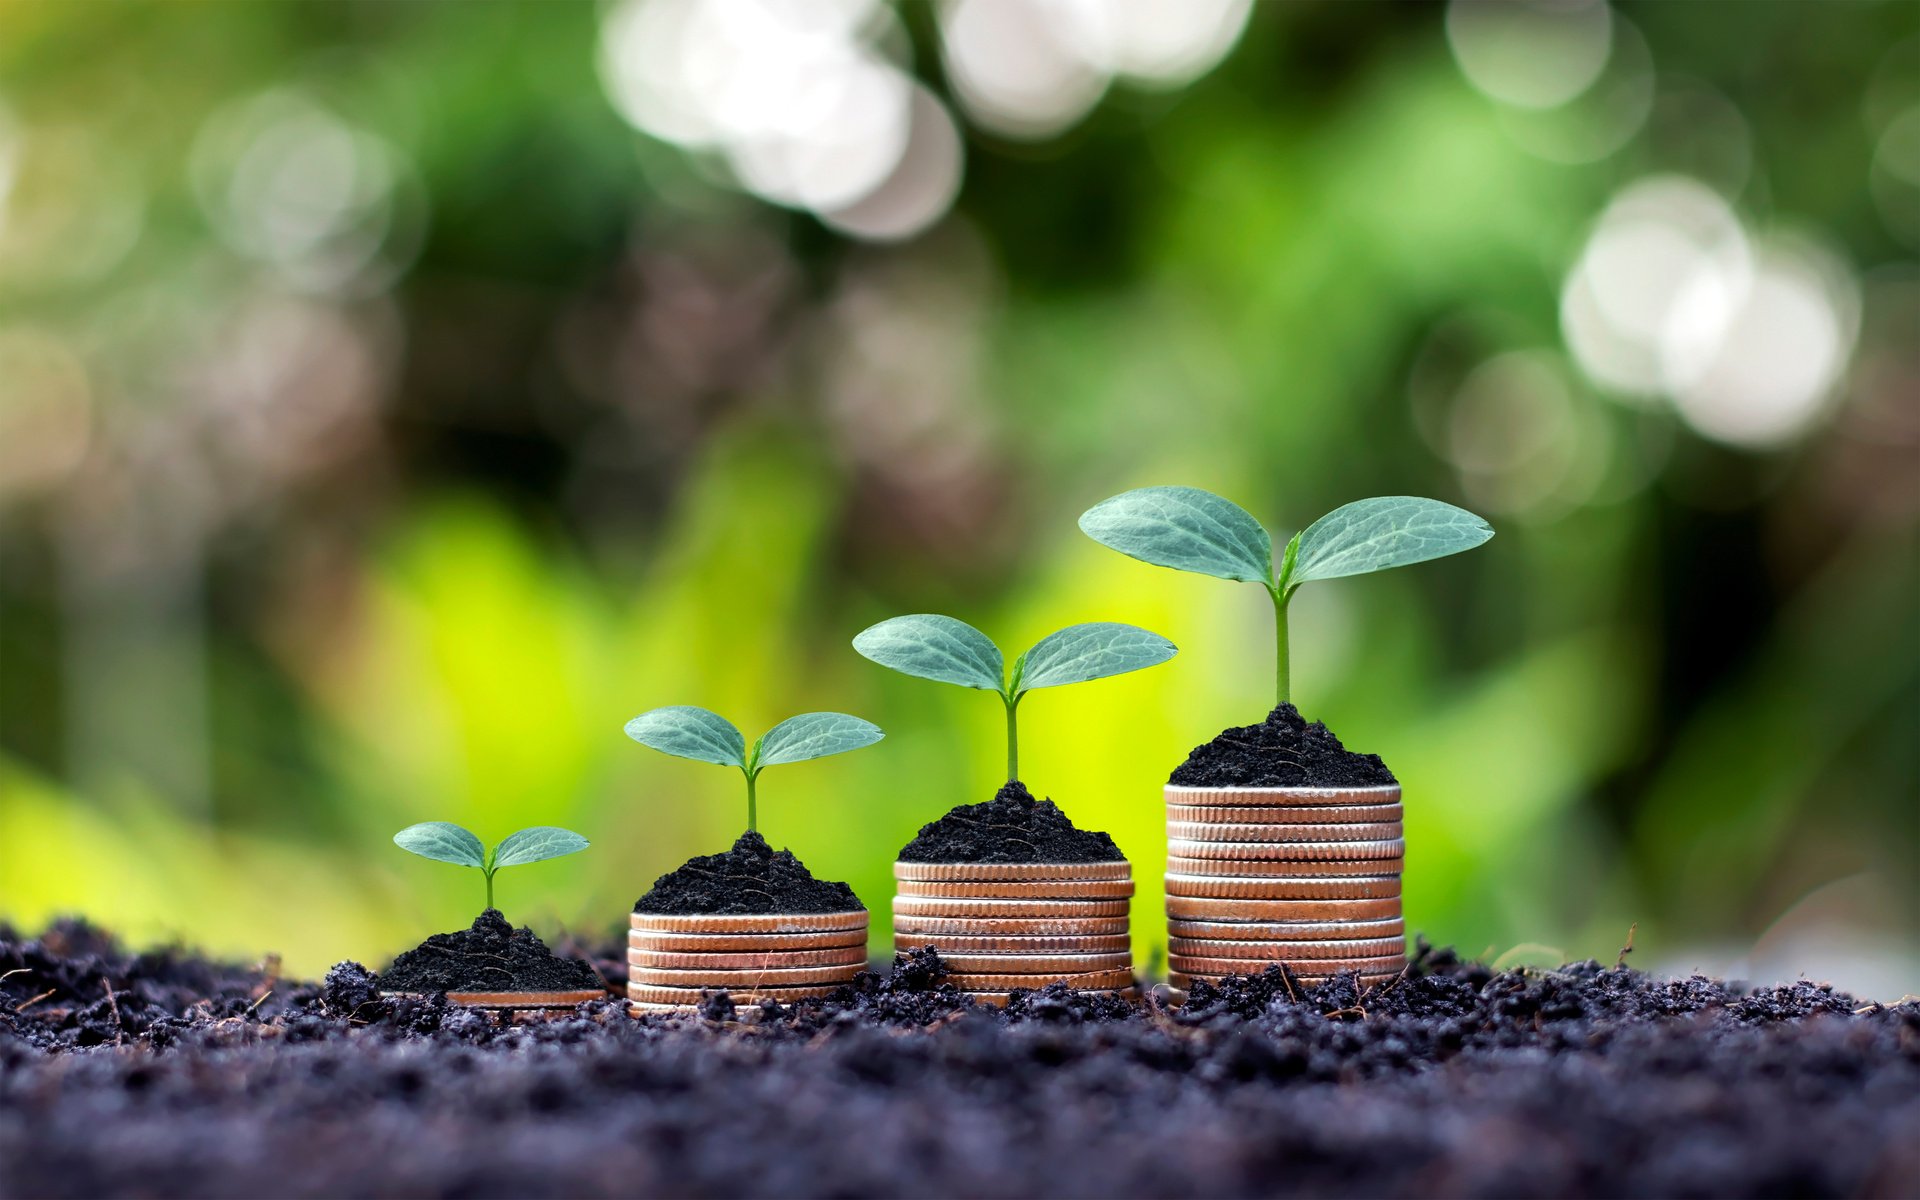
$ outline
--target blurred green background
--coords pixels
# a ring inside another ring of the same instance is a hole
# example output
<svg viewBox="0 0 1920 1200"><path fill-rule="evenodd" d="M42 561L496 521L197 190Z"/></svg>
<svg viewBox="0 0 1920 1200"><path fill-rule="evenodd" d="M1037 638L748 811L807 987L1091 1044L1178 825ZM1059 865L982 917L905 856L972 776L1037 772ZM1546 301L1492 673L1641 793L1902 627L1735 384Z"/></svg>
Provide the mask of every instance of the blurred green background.
<svg viewBox="0 0 1920 1200"><path fill-rule="evenodd" d="M1135 859L1139 952L1160 943L1161 782L1191 746L1262 715L1270 690L1270 608L1258 589L1143 567L1079 535L1080 511L1124 487L1176 481L1224 492L1282 531L1365 494L1432 494L1486 514L1501 535L1475 555L1304 591L1294 606L1296 699L1356 748L1382 753L1407 787L1409 928L1474 953L1613 957L1636 921L1638 965L1831 979L1873 995L1920 991L1920 338L1920 9L1905 3L1256 4L1219 0L742 0L551 4L70 4L0 4L0 915L26 926L78 911L145 941L173 936L312 973L345 956L375 961L473 916L480 878L403 855L388 837L414 820L459 820L491 841L524 824L563 823L594 839L586 855L501 876L502 906L540 929L612 931L657 874L728 843L744 819L738 775L649 753L621 736L627 717L663 703L711 706L755 734L795 711L843 709L888 729L880 747L765 777L764 831L867 899L883 946L892 854L925 822L996 787L1001 715L990 697L901 678L855 656L848 638L885 615L944 610L1017 647L1079 619L1140 622L1182 646L1166 668L1037 696L1024 707L1027 780Z"/></svg>

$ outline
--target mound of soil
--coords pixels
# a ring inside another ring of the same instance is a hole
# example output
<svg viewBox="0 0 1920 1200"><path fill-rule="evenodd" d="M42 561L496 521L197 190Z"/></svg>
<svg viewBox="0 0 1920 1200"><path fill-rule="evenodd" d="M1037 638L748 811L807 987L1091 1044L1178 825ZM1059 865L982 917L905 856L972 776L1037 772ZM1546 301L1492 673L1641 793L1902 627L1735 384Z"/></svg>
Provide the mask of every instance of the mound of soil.
<svg viewBox="0 0 1920 1200"><path fill-rule="evenodd" d="M864 910L864 905L845 882L819 880L789 850L774 851L759 832L742 833L729 851L716 855L695 857L676 870L658 878L651 889L634 904L635 912L668 915L741 915L787 913L834 913Z"/></svg>
<svg viewBox="0 0 1920 1200"><path fill-rule="evenodd" d="M479 915L468 930L430 936L416 948L400 954L386 970L378 974L373 986L382 991L430 994L444 992L549 992L605 989L605 983L586 961L556 956L537 935L525 926L515 930L499 911L489 908Z"/></svg>
<svg viewBox="0 0 1920 1200"><path fill-rule="evenodd" d="M1051 800L1037 801L1023 783L1009 780L991 801L955 807L942 817L922 827L915 838L899 851L899 861L928 863L1073 863L1123 861L1125 857L1107 833L1079 829Z"/></svg>
<svg viewBox="0 0 1920 1200"><path fill-rule="evenodd" d="M1291 703L1281 703L1260 724L1227 729L1211 741L1194 749L1169 778L1169 784L1192 787L1366 787L1391 785L1398 781L1377 755L1349 752L1322 722L1307 723Z"/></svg>
<svg viewBox="0 0 1920 1200"><path fill-rule="evenodd" d="M1363 993L1347 978L1308 988L1278 972L1195 991L1177 1013L1054 988L1023 995L1006 1011L979 1008L941 982L938 959L924 951L817 1002L632 1021L617 1001L592 1002L552 1022L508 1027L440 1000L378 999L363 968L343 963L322 989L172 951L130 955L85 926L59 926L33 941L0 927L0 1196L89 1197L138 1195L891 1196L911 1194L1165 1196L1904 1196L1920 1176L1920 1004L1870 1006L1808 982L1758 991L1581 962L1553 972L1498 972L1423 948L1403 978ZM617 964L621 945L609 940L595 956Z"/></svg>

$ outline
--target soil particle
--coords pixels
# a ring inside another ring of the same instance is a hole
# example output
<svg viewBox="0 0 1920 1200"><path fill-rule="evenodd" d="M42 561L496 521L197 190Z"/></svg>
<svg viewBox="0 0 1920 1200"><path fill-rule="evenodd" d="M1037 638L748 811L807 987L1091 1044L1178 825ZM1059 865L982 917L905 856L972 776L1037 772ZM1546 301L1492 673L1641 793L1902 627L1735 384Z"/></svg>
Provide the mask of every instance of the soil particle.
<svg viewBox="0 0 1920 1200"><path fill-rule="evenodd" d="M83 1197L135 1195L889 1196L907 1194L1156 1196L1911 1195L1920 1167L1920 1004L1864 1005L1810 982L1754 991L1702 978L1665 979L1587 961L1552 971L1499 972L1423 946L1403 978L1363 990L1349 977L1307 987L1279 972L1194 990L1180 1011L1045 988L1003 1011L977 1006L942 982L937 956L919 951L821 1001L739 1010L722 1022L694 1014L630 1020L619 1001L595 1002L547 1023L506 1027L441 999L364 1001L365 972L341 967L321 990L173 951L128 955L85 926L63 925L29 940L0 925L0 1196Z"/></svg>
<svg viewBox="0 0 1920 1200"><path fill-rule="evenodd" d="M468 930L431 936L414 949L403 953L371 982L379 991L430 994L452 991L513 992L573 991L604 988L605 984L586 961L556 957L539 937L524 927L515 930L497 909L483 911ZM328 977L327 1003L333 1007L337 988L341 1004L358 996L358 977L337 968Z"/></svg>
<svg viewBox="0 0 1920 1200"><path fill-rule="evenodd" d="M1023 783L1009 780L991 801L957 807L924 827L897 855L901 861L931 863L1070 863L1124 861L1124 856L1107 833L1079 829L1051 800L1037 801Z"/></svg>
<svg viewBox="0 0 1920 1200"><path fill-rule="evenodd" d="M729 851L716 855L694 857L678 869L658 878L649 892L636 901L634 912L668 915L739 915L789 913L830 913L860 911L866 908L845 882L819 880L789 850L774 851L759 832L744 832Z"/></svg>
<svg viewBox="0 0 1920 1200"><path fill-rule="evenodd" d="M1291 703L1281 703L1260 724L1229 729L1193 751L1170 776L1169 784L1192 787L1363 787L1392 785L1396 779L1378 755L1349 752L1322 722L1307 723Z"/></svg>

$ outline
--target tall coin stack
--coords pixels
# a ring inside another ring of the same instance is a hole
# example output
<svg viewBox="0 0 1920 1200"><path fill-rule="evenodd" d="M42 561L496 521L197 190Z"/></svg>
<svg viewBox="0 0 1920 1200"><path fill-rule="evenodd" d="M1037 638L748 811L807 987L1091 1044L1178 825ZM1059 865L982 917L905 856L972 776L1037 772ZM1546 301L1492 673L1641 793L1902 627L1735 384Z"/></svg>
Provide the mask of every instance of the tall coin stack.
<svg viewBox="0 0 1920 1200"><path fill-rule="evenodd" d="M895 862L897 889L893 907L896 951L906 952L934 945L949 969L948 980L984 1003L1004 1005L1017 989L1037 989L1059 981L1081 989L1126 991L1134 988L1128 910L1134 887L1128 862L1030 864Z"/></svg>
<svg viewBox="0 0 1920 1200"><path fill-rule="evenodd" d="M1216 983L1228 975L1254 975L1282 962L1305 983L1323 980L1341 971L1357 971L1363 986L1391 979L1404 968L1405 944L1400 885L1405 851L1399 787L1337 788L1197 788L1167 785L1168 864L1165 884L1170 940L1170 981L1178 1001L1193 980Z"/></svg>
<svg viewBox="0 0 1920 1200"><path fill-rule="evenodd" d="M864 909L846 913L743 915L665 915L633 912L629 937L629 998L632 1015L687 1010L697 1005L703 992L724 991L738 1004L754 1004L769 998L783 1002L827 995L866 968L869 915Z"/></svg>

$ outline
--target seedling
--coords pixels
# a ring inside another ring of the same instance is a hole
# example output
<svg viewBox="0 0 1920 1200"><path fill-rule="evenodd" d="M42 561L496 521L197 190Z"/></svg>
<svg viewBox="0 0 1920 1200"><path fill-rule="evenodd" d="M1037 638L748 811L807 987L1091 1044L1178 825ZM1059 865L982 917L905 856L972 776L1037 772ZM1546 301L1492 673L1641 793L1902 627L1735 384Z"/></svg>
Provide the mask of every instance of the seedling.
<svg viewBox="0 0 1920 1200"><path fill-rule="evenodd" d="M482 870L485 880L487 909L494 908L494 874L501 868L552 859L585 850L590 844L583 836L563 828L544 826L526 828L511 834L489 851L475 834L458 825L446 822L427 822L409 826L394 835L393 842L407 851L428 859Z"/></svg>
<svg viewBox="0 0 1920 1200"><path fill-rule="evenodd" d="M1131 490L1099 503L1082 515L1078 525L1093 539L1124 554L1155 565L1263 585L1272 597L1276 622L1276 702L1290 700L1290 668L1287 608L1294 593L1306 582L1365 574L1446 556L1474 548L1493 537L1493 530L1479 516L1443 502L1415 497L1378 497L1349 503L1320 518L1287 542L1278 573L1274 570L1271 536L1248 512L1224 498L1197 488L1164 486Z"/></svg>
<svg viewBox="0 0 1920 1200"><path fill-rule="evenodd" d="M1108 622L1077 624L1048 635L1016 658L1009 672L999 647L981 631L955 618L931 613L890 618L867 629L853 639L854 649L871 660L910 676L995 692L1003 702L1006 711L1008 780L1018 780L1017 709L1030 690L1093 680L1135 671L1167 661L1178 651L1168 639L1135 626Z"/></svg>
<svg viewBox="0 0 1920 1200"><path fill-rule="evenodd" d="M821 712L802 714L782 721L747 747L742 733L727 720L706 709L692 706L669 706L645 712L626 723L625 733L635 741L669 755L741 769L746 779L748 831L757 830L757 777L766 767L815 759L863 748L884 738L883 730L865 720L843 713Z"/></svg>

